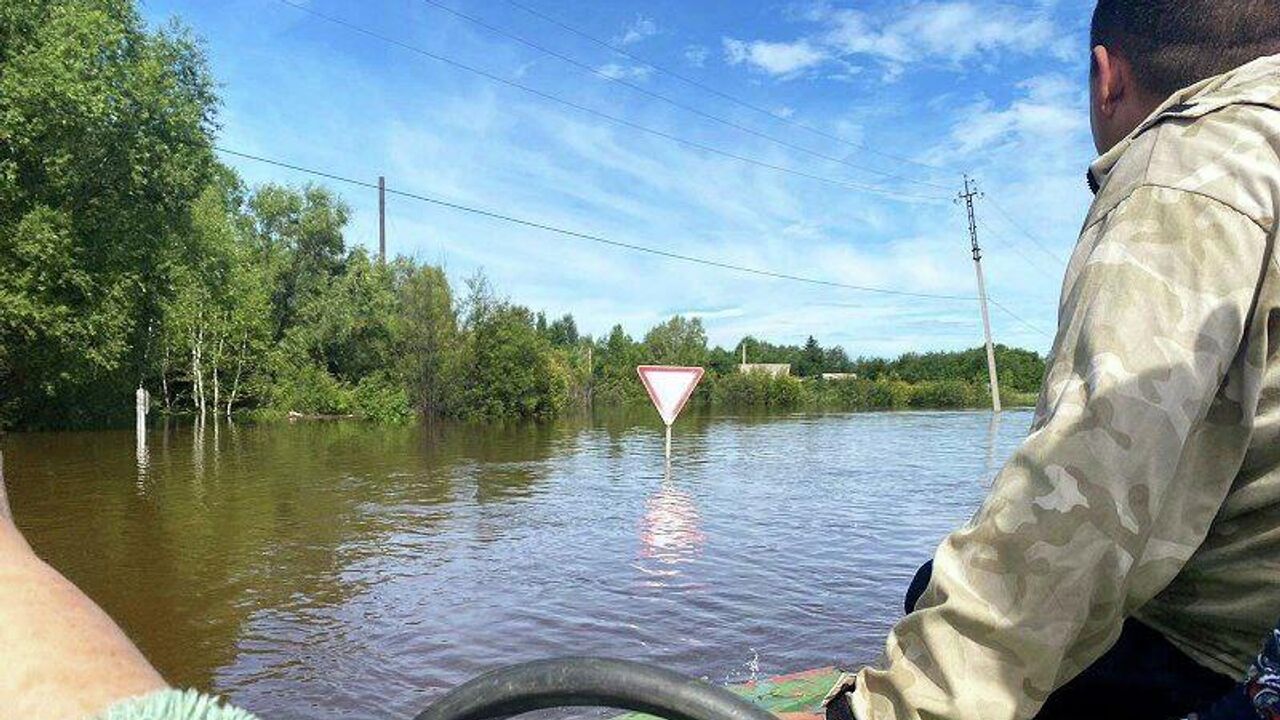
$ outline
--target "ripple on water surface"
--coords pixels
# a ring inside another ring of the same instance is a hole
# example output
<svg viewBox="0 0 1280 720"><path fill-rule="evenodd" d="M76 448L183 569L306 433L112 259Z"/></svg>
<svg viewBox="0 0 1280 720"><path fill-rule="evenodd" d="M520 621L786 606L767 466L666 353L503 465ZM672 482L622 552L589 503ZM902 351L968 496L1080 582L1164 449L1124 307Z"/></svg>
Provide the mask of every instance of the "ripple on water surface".
<svg viewBox="0 0 1280 720"><path fill-rule="evenodd" d="M673 461L664 468L661 429L648 413L513 427L483 427L430 423L394 429L347 423L154 429L141 456L129 432L13 435L3 443L15 513L37 549L105 606L173 682L212 688L269 718L408 717L443 689L501 664L555 655L598 654L652 661L720 682L874 659L899 612L906 582L945 534L973 514L997 466L1011 453L1030 421L1029 413L1013 411L994 424L986 412L745 417L692 415L677 426Z"/></svg>

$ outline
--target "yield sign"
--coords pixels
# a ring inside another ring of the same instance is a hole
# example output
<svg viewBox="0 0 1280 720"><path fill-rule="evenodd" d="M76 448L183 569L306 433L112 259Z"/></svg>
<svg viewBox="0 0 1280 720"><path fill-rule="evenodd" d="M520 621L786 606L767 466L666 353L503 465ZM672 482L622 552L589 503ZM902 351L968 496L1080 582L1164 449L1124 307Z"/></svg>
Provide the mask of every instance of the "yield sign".
<svg viewBox="0 0 1280 720"><path fill-rule="evenodd" d="M637 368L641 380L665 424L671 426L687 402L704 373L702 367L642 366Z"/></svg>

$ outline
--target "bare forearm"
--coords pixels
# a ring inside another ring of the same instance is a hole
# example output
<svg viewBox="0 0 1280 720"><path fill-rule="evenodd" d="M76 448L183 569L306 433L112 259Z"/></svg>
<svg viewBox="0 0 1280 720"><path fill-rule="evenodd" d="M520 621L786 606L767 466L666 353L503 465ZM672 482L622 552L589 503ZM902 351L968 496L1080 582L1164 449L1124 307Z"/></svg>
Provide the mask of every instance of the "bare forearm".
<svg viewBox="0 0 1280 720"><path fill-rule="evenodd" d="M116 701L166 687L162 679L120 629L94 602L47 564L37 558L9 518L0 481L0 648L4 648L4 662L0 664L0 697L5 698L6 715L37 720L68 720L94 715Z"/></svg>

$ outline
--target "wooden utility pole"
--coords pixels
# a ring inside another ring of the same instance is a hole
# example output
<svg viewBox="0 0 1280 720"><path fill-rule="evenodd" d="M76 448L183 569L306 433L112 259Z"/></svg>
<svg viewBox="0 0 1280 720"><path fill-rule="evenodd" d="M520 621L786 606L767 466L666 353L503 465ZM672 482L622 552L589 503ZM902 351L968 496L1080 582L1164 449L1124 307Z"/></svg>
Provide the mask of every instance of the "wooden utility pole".
<svg viewBox="0 0 1280 720"><path fill-rule="evenodd" d="M379 255L380 261L385 263L386 257L386 235L385 212L386 207L385 196L385 176L379 176L378 186L379 200Z"/></svg>
<svg viewBox="0 0 1280 720"><path fill-rule="evenodd" d="M981 314L985 333L990 389L994 412L998 413L1002 411L996 362L990 322L984 274L981 263L982 255L977 235L974 205L974 198L982 196L966 174L964 178L964 190L959 197L966 205L972 250L977 277Z"/></svg>

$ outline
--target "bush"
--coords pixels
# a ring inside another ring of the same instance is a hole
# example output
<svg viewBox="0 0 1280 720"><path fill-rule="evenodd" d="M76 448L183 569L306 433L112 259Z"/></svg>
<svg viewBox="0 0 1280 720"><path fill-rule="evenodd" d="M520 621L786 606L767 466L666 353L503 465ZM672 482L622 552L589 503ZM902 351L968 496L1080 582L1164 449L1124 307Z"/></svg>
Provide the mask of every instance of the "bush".
<svg viewBox="0 0 1280 720"><path fill-rule="evenodd" d="M1006 390L1002 385L1001 390L1001 399L1003 404L1007 407L1035 407L1038 401L1038 393L1028 392L1023 392L1015 390Z"/></svg>
<svg viewBox="0 0 1280 720"><path fill-rule="evenodd" d="M411 417L413 413L409 396L403 384L396 381L385 373L375 373L362 379L354 390L352 403L355 414L364 419L382 423L402 422Z"/></svg>
<svg viewBox="0 0 1280 720"><path fill-rule="evenodd" d="M447 406L448 413L465 419L486 420L551 417L568 406L572 384L572 370L562 352L553 347L548 339L536 330L534 314L524 307L494 301L482 306L464 332L465 340L452 367L457 376L453 382L462 390Z"/></svg>
<svg viewBox="0 0 1280 720"><path fill-rule="evenodd" d="M345 415L351 412L353 401L351 390L323 368L311 365L291 368L287 373L281 374L272 388L272 405L281 410L330 415Z"/></svg>
<svg viewBox="0 0 1280 720"><path fill-rule="evenodd" d="M772 378L766 387L766 403L769 407L778 408L796 408L805 404L808 395L803 381L798 378L787 375Z"/></svg>
<svg viewBox="0 0 1280 720"><path fill-rule="evenodd" d="M762 373L745 374L741 373L732 373L716 380L713 391L713 402L734 407L753 407L765 405L767 400L767 391L766 386L769 377Z"/></svg>
<svg viewBox="0 0 1280 720"><path fill-rule="evenodd" d="M903 381L888 380L844 379L831 382L839 408L858 411L869 410L886 410L907 407L912 387Z"/></svg>
<svg viewBox="0 0 1280 720"><path fill-rule="evenodd" d="M925 381L912 387L908 400L909 406L915 408L965 408L974 407L986 401L979 388L959 380Z"/></svg>
<svg viewBox="0 0 1280 720"><path fill-rule="evenodd" d="M764 407L780 409L796 408L805 404L809 398L809 394L802 380L791 376L773 376L766 372L732 373L715 380L711 393L713 402L731 407L758 408Z"/></svg>

